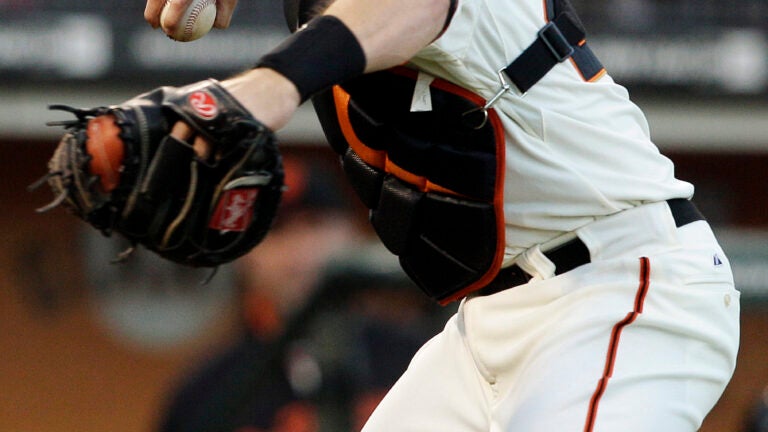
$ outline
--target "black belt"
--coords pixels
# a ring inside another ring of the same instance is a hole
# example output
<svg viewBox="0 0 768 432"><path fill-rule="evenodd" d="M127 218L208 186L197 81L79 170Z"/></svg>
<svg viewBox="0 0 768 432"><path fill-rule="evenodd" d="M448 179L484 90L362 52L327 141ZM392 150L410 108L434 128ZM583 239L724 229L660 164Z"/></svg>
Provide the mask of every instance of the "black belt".
<svg viewBox="0 0 768 432"><path fill-rule="evenodd" d="M555 275L562 274L582 265L590 262L590 254L588 248L578 237L550 250L543 253L555 266ZM476 291L476 295L489 295L526 283L533 277L516 265L512 265L500 270L494 280L484 287ZM696 206L690 200L680 198L667 201L677 228L699 220L704 220L703 216Z"/></svg>

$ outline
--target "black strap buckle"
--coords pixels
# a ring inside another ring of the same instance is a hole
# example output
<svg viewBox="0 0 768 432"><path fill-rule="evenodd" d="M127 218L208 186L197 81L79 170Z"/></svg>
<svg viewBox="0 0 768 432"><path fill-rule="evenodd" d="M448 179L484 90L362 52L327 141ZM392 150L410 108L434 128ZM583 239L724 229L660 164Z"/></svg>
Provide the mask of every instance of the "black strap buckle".
<svg viewBox="0 0 768 432"><path fill-rule="evenodd" d="M538 31L538 37L542 40L549 50L554 56L558 63L565 61L573 55L575 51L574 47L570 44L554 21L548 23Z"/></svg>
<svg viewBox="0 0 768 432"><path fill-rule="evenodd" d="M590 81L605 72L603 66L588 46L585 37L585 32L579 20L574 14L567 12L561 12L545 24L537 33L536 39L512 62L503 69L505 73L523 95L553 68L567 59L571 59L585 81Z"/></svg>

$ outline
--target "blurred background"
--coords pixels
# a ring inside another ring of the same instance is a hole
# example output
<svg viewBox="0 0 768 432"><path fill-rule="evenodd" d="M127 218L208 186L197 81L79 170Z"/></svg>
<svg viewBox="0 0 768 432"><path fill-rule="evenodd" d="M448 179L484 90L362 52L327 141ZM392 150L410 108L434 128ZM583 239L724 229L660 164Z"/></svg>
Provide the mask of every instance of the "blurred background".
<svg viewBox="0 0 768 432"><path fill-rule="evenodd" d="M178 85L209 77L224 78L252 64L284 35L281 1L241 1L231 28L186 45L173 42L143 22L144 1L46 0L0 0L0 209L0 431L167 431L196 430L181 419L247 432L339 430L356 425L422 341L437 331L449 309L426 304L387 255L372 245L364 211L351 194L311 112L304 108L280 135L287 161L289 190L273 234L254 253L221 271L208 286L199 284L208 274L167 267L140 255L126 267L108 263L124 246L115 239L106 239L60 209L39 216L33 211L51 199L47 190L29 194L25 187L41 176L62 130L44 125L63 118L45 107L53 102L86 107L116 103L160 85ZM735 378L701 430L707 432L768 432L768 181L768 0L574 0L590 32L590 43L613 77L627 86L633 99L647 112L654 140L677 165L677 175L697 185L695 198L721 238L733 264L737 285L743 294L742 343ZM261 388L264 394L224 395L218 383L235 383L246 389ZM250 417L254 406L269 407Z"/></svg>

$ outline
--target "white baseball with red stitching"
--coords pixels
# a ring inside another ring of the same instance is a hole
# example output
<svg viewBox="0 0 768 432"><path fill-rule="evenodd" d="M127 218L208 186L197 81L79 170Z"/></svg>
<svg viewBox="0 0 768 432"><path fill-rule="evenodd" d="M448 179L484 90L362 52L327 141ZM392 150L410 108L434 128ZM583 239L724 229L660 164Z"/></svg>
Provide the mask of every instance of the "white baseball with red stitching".
<svg viewBox="0 0 768 432"><path fill-rule="evenodd" d="M175 0L168 0L163 9L161 15L161 26L169 37L177 41L186 42L195 40L202 37L212 29L216 15L216 0L193 0L183 14L179 24L173 32L168 31L167 13L169 9L169 5Z"/></svg>

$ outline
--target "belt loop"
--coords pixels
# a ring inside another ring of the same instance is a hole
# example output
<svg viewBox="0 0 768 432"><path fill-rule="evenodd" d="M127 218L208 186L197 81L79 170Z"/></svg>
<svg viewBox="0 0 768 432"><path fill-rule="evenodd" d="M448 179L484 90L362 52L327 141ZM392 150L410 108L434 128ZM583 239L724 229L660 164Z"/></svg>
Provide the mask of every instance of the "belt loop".
<svg viewBox="0 0 768 432"><path fill-rule="evenodd" d="M515 263L524 271L534 278L547 279L554 277L557 269L555 263L542 252L538 244L522 253L516 260Z"/></svg>
<svg viewBox="0 0 768 432"><path fill-rule="evenodd" d="M565 273L575 268L593 261L588 244L597 239L598 249L602 249L604 254L607 246L613 247L614 239L633 239L622 234L632 230L632 225L627 223L637 217L662 217L664 202L645 204L646 208L633 208L616 214L617 220L610 216L597 222L600 229L593 234L585 227L576 231L579 235L542 253L541 246L537 245L522 253L511 266L502 269L496 279L487 286L477 291L474 295L489 295L527 282L533 277L544 279ZM666 203L677 227L681 227L693 222L705 219L696 206L687 198L668 199ZM607 238L601 233L606 229L613 234ZM645 241L639 238L640 243L629 245L621 245L632 248ZM622 252L621 248L611 252Z"/></svg>

